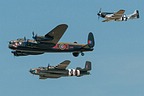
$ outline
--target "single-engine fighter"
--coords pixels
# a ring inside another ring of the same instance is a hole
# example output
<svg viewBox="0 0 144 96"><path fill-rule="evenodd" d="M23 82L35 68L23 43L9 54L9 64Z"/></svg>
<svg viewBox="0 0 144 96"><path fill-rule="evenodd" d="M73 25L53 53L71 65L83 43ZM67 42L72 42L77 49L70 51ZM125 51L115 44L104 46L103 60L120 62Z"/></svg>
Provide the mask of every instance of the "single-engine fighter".
<svg viewBox="0 0 144 96"><path fill-rule="evenodd" d="M114 20L112 21L126 21L132 19L138 19L139 17L139 11L137 10L135 10L133 14L128 15L124 14L125 10L120 10L117 12L101 12L101 8L97 14L98 16L98 20L100 16L101 17L106 19L101 22L106 22Z"/></svg>
<svg viewBox="0 0 144 96"><path fill-rule="evenodd" d="M65 24L61 24L56 27L51 31L44 36L38 36L34 34L34 31L33 34L33 40L27 39L25 37L21 39L13 40L9 42L9 48L15 51L11 51L14 55L15 56L22 56L33 55L37 55L42 54L46 52L72 52L73 56L77 57L79 54L80 52L83 57L84 55L84 53L82 52L89 51L93 51L93 48L95 44L94 39L94 37L92 33L90 32L88 36L88 43L86 44L78 44L77 42L71 43L67 43L59 42L58 44L58 42L63 35L66 30L69 27Z"/></svg>
<svg viewBox="0 0 144 96"><path fill-rule="evenodd" d="M68 60L66 60L56 66L52 66L48 65L48 67L42 67L31 69L30 68L30 73L34 74L35 75L39 75L39 79L55 78L58 78L68 76L75 76L79 77L84 75L88 75L91 73L89 72L91 69L91 63L90 61L86 61L85 66L85 68L81 69L83 68L78 67L75 69L66 69L66 68L70 63L70 61Z"/></svg>

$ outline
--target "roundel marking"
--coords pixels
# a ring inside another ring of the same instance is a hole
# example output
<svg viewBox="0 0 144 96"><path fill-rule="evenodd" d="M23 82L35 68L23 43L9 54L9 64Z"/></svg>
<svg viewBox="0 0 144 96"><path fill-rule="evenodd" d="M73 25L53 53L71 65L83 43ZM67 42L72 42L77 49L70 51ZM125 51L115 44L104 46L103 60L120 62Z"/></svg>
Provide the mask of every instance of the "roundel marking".
<svg viewBox="0 0 144 96"><path fill-rule="evenodd" d="M59 47L61 50L65 50L67 47L67 45L65 44L59 44Z"/></svg>

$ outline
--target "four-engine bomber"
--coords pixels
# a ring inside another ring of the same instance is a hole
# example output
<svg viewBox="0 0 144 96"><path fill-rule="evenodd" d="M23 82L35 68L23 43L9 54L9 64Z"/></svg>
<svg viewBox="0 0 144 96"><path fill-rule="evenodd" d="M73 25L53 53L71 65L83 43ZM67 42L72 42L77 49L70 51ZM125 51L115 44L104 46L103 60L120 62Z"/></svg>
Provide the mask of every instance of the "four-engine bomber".
<svg viewBox="0 0 144 96"><path fill-rule="evenodd" d="M78 44L77 42L71 43L58 42L63 35L66 30L68 26L66 24L62 24L57 26L56 27L44 36L40 36L34 35L34 32L33 34L33 38L34 40L27 39L27 41L25 37L23 39L11 40L9 43L9 48L15 51L11 51L14 55L15 56L22 56L33 55L37 55L42 54L46 52L56 52L54 53L63 52L72 52L73 56L77 57L81 52L82 57L83 55L84 57L84 53L83 52L89 51L93 51L93 48L95 44L94 37L92 33L90 32L88 36L88 39L87 44Z"/></svg>

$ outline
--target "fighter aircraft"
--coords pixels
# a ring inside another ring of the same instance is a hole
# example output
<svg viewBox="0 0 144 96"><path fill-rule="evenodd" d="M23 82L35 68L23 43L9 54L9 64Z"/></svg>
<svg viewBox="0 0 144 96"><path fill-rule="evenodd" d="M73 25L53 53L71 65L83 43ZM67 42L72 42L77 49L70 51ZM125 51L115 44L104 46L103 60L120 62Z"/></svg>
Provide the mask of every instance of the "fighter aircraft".
<svg viewBox="0 0 144 96"><path fill-rule="evenodd" d="M138 19L139 17L139 11L137 10L135 10L133 14L128 15L124 14L125 10L120 10L117 12L101 12L101 8L97 14L98 16L98 20L100 16L101 17L106 19L101 22L106 22L114 20L112 21L126 21L132 19Z"/></svg>
<svg viewBox="0 0 144 96"><path fill-rule="evenodd" d="M88 36L88 40L87 44L78 44L77 42L71 43L67 43L59 42L58 44L58 42L63 35L66 30L68 27L68 25L64 24L60 24L44 36L37 36L37 34L35 35L33 31L33 40L27 39L26 38L26 37L19 39L15 40L11 40L9 43L9 48L15 51L11 51L14 55L15 56L22 56L33 55L37 55L42 54L46 52L72 52L73 56L77 57L81 52L82 57L83 55L84 57L84 53L82 52L89 51L93 51L93 48L95 44L94 39L94 37L92 33L90 32Z"/></svg>
<svg viewBox="0 0 144 96"><path fill-rule="evenodd" d="M30 73L34 74L35 75L39 75L39 79L55 78L58 78L68 76L75 76L79 77L84 75L88 75L91 73L89 72L91 69L91 63L90 61L86 61L85 66L85 68L81 69L83 68L78 67L75 69L66 69L66 68L70 63L70 61L68 60L66 60L56 66L52 66L48 65L48 67L42 67L31 69L30 68Z"/></svg>

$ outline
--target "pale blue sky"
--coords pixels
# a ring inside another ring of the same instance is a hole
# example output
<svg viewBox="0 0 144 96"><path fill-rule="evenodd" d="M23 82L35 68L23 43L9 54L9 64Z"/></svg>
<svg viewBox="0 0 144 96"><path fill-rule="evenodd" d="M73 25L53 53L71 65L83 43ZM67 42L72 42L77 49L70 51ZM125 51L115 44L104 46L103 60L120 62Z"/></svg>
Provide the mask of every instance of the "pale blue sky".
<svg viewBox="0 0 144 96"><path fill-rule="evenodd" d="M0 0L0 31L1 35L0 46L1 44L0 51L1 55L0 66L0 71L1 75L0 82L0 96L42 96L40 95L47 96L45 95L54 96L97 96L144 96L144 30L143 25L144 20L143 16L144 16L143 8L144 0L133 0L129 1L123 0L83 0ZM96 45L93 52L87 52L84 57L80 56L77 58L73 57L71 53L48 53L41 55L36 56L18 57L13 56L8 48L8 41L26 36L28 38L32 38L32 30L39 35L44 35L56 26L63 23L68 24L68 28L66 32L63 36L60 41L63 42L72 42L76 41L79 43L87 43L87 36L89 32L93 32L96 41ZM61 62L68 59L71 60L71 64L67 68L84 67L85 61L88 60L92 62L92 68L91 75L78 78L76 77L65 77L57 79L53 79L39 80L38 76L34 76L29 73L29 69L41 66L45 66L49 63L52 65L56 65ZM112 12L117 11L120 9L125 9L127 14L131 14L137 8L140 12L140 19L131 21L123 22L111 22L105 23L101 22L103 19L98 20L97 13L101 7L103 11L108 11Z"/></svg>

